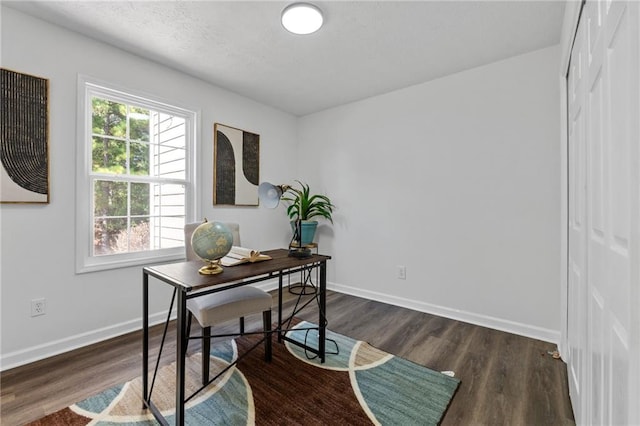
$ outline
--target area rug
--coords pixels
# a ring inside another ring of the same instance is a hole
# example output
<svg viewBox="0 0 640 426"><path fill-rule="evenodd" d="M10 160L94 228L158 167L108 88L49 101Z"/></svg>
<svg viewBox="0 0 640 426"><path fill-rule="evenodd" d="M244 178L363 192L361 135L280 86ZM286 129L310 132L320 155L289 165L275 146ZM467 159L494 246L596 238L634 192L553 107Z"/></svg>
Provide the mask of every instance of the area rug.
<svg viewBox="0 0 640 426"><path fill-rule="evenodd" d="M185 423L189 425L278 425L287 424L310 425L362 424L419 425L439 424L459 384L459 380L379 350L366 343L327 330L327 356L324 364L296 345L273 343L273 362L265 363L261 347L253 351L185 405ZM33 425L110 425L123 424L140 426L157 424L149 412L141 409L141 380L137 379L110 389L34 422ZM153 400L170 424L174 423L174 403L175 363L160 369L153 393ZM258 336L246 337L212 344L211 370L222 369L255 343ZM187 357L186 391L188 395L200 387L201 357L199 353ZM318 342L317 331L308 329L315 325L303 321L287 334L294 339L313 346Z"/></svg>

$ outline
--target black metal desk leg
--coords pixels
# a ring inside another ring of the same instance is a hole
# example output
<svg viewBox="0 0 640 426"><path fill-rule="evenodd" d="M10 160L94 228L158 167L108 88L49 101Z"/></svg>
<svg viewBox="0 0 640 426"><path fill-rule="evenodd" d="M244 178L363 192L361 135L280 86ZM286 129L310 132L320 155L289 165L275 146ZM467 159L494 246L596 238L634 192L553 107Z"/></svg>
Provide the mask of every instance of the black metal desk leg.
<svg viewBox="0 0 640 426"><path fill-rule="evenodd" d="M326 261L322 261L320 264L320 272L319 295L319 340L318 345L319 355L321 363L325 362L326 333L326 316L325 318L326 310Z"/></svg>
<svg viewBox="0 0 640 426"><path fill-rule="evenodd" d="M144 402L148 400L148 372L149 332L148 307L148 289L149 277L143 270L143 292L142 296L143 310L143 341L142 358L143 356L142 365L142 382L143 402L143 410L146 406Z"/></svg>
<svg viewBox="0 0 640 426"><path fill-rule="evenodd" d="M185 378L185 366L186 346L187 340L185 339L186 311L186 298L185 292L179 289L178 293L177 308L178 309L177 316L176 332L177 336L176 347L176 408L175 415L176 425L183 426L184 422Z"/></svg>
<svg viewBox="0 0 640 426"><path fill-rule="evenodd" d="M280 344L282 341L282 315L283 293L283 274L281 270L279 273L278 300L278 325L277 329L278 341Z"/></svg>

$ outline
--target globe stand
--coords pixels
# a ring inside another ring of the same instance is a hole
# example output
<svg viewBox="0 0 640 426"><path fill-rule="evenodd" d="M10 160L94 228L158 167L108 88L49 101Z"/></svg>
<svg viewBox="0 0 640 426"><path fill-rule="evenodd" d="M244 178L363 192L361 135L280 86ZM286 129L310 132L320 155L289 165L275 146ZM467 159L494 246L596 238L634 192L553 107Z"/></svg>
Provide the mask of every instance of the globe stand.
<svg viewBox="0 0 640 426"><path fill-rule="evenodd" d="M200 268L198 273L205 275L213 275L218 274L223 272L223 268L220 264L220 260L219 259L217 260L209 261L209 264Z"/></svg>

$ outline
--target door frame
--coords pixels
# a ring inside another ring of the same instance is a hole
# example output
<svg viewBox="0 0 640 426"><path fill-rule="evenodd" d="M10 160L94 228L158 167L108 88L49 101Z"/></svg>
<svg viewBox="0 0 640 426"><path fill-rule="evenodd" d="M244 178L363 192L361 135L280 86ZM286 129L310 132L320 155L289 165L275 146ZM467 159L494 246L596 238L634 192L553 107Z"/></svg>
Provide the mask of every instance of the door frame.
<svg viewBox="0 0 640 426"><path fill-rule="evenodd" d="M561 123L560 124L560 160L561 169L560 176L561 200L560 204L561 226L559 232L561 257L560 262L561 274L560 296L561 306L561 335L558 349L564 361L569 361L568 338L568 257L569 253L568 240L569 215L568 208L568 179L569 167L568 144L568 91L567 79L571 54L579 21L585 1L566 1L565 10L561 34L560 47L561 52L559 74Z"/></svg>

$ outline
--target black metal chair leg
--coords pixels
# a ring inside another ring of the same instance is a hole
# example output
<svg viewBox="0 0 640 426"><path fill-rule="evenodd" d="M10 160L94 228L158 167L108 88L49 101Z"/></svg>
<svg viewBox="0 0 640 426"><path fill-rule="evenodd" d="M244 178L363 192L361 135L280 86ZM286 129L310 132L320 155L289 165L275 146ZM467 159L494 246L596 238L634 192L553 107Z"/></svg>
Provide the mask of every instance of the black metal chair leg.
<svg viewBox="0 0 640 426"><path fill-rule="evenodd" d="M245 332L245 324L244 317L240 317L239 322L240 331L240 335L243 335Z"/></svg>
<svg viewBox="0 0 640 426"><path fill-rule="evenodd" d="M202 348L202 384L206 385L209 379L210 361L210 355L211 333L211 327L204 327L202 333L203 331Z"/></svg>
<svg viewBox="0 0 640 426"><path fill-rule="evenodd" d="M271 310L263 311L263 328L265 340L265 362L271 362L272 358L272 349L271 326L272 321L271 317Z"/></svg>

